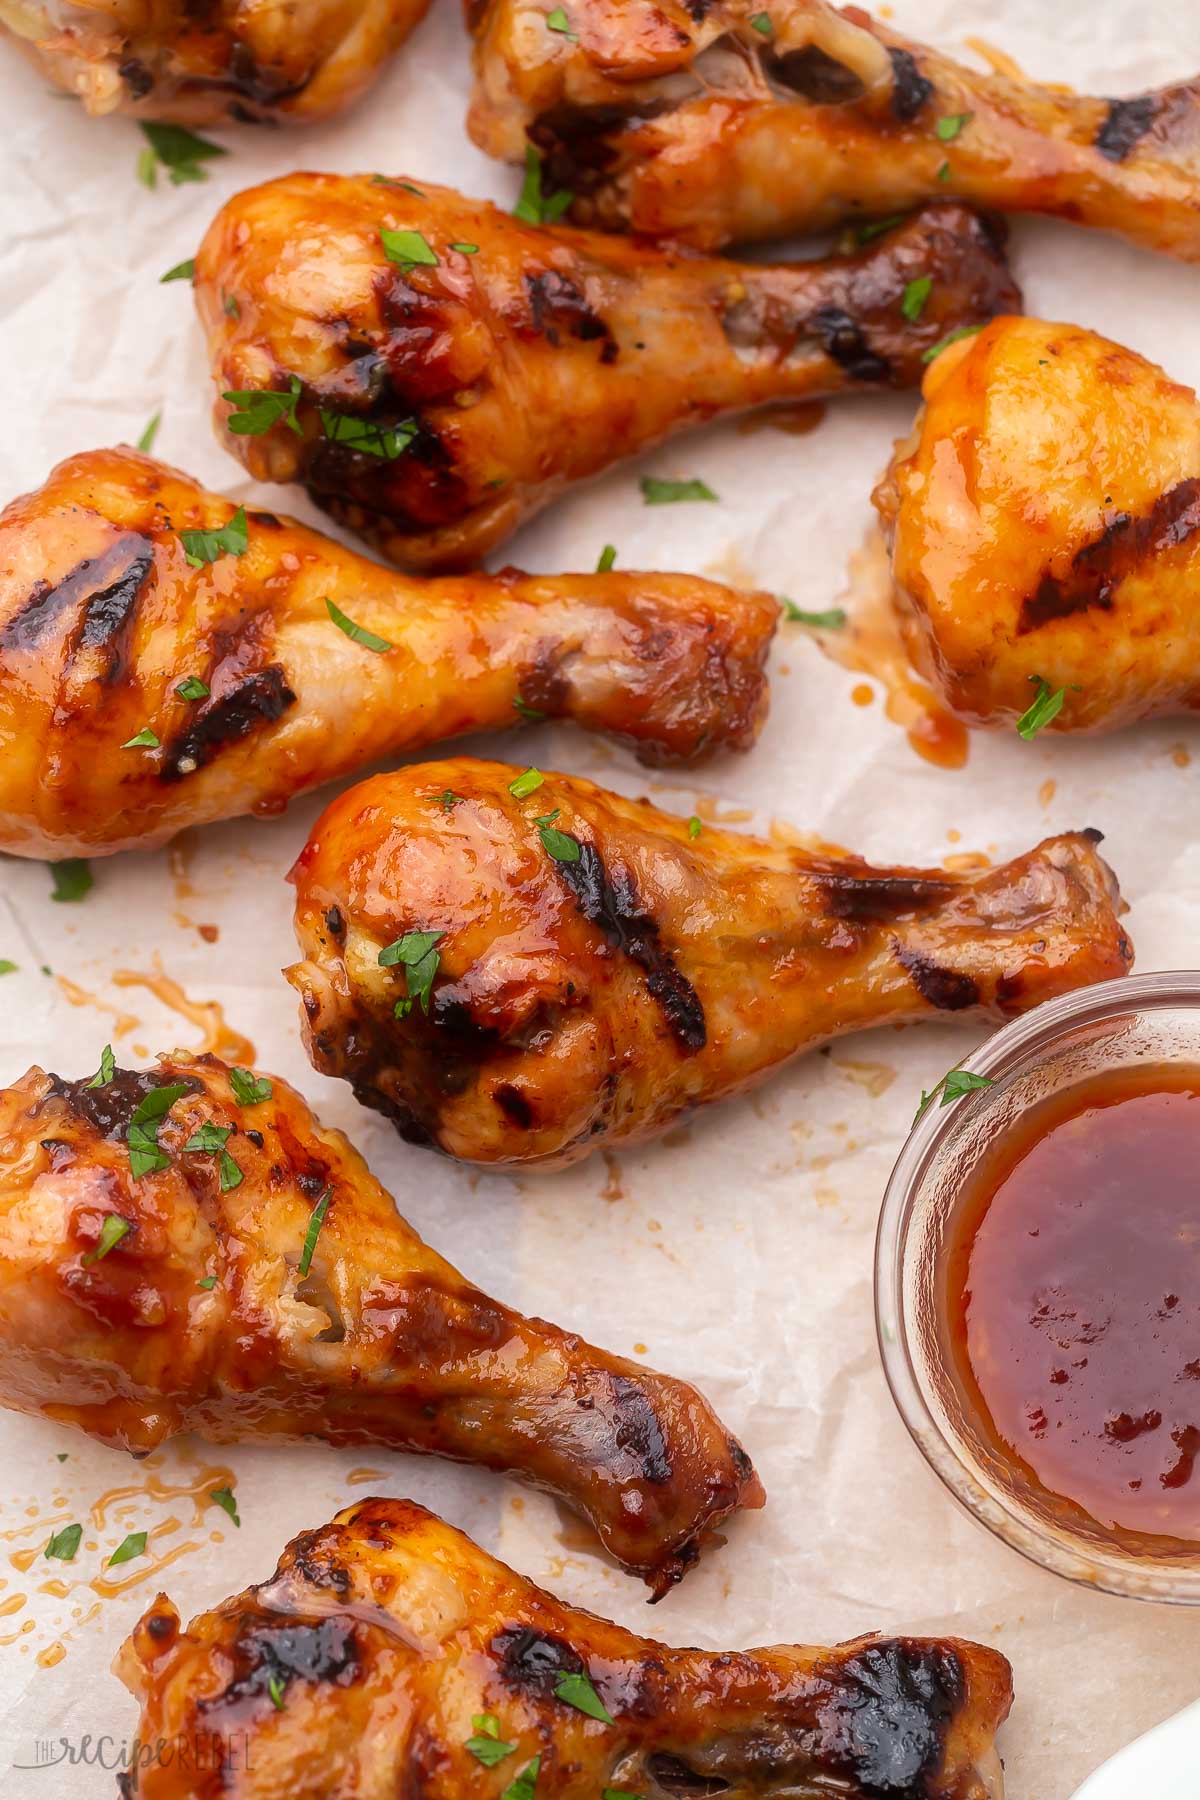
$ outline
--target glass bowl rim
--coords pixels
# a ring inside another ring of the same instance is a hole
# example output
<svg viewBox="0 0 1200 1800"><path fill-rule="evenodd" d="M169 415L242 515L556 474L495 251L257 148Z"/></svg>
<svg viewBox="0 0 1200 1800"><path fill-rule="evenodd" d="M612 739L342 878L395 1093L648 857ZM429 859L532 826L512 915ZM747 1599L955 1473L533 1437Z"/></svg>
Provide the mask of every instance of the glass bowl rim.
<svg viewBox="0 0 1200 1800"><path fill-rule="evenodd" d="M909 1132L887 1183L877 1226L874 1268L874 1314L879 1353L891 1398L913 1442L952 1497L981 1525L1037 1566L1092 1589L1146 1601L1200 1606L1200 1555L1194 1565L1175 1568L1059 1538L1046 1526L988 1490L933 1415L922 1390L910 1346L902 1271L909 1224L927 1171L941 1145L955 1127L958 1103L945 1107L930 1104ZM1000 1027L955 1067L993 1078L1033 1066L1069 1031L1132 1013L1200 1009L1200 968L1126 975L1052 999Z"/></svg>

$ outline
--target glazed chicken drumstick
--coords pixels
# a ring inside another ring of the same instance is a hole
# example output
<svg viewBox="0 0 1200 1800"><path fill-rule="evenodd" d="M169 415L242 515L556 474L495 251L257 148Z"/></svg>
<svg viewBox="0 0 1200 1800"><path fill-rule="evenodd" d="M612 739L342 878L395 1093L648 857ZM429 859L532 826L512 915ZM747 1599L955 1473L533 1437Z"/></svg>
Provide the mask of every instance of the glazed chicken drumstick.
<svg viewBox="0 0 1200 1800"><path fill-rule="evenodd" d="M1048 730L1105 731L1142 719L1200 709L1200 407L1196 395L1140 356L1081 327L1008 318L939 355L926 376L923 412L874 496L891 549L895 605L910 658L954 712L970 724L1013 724L1038 693L1050 699Z"/></svg>
<svg viewBox="0 0 1200 1800"><path fill-rule="evenodd" d="M545 1321L526 1318L482 1294L420 1240L341 1133L323 1128L291 1088L204 1056L173 1053L148 1072L102 1069L99 1084L32 1071L0 1095L0 1370L3 1404L80 1427L104 1443L143 1454L184 1430L218 1441L310 1438L434 1454L512 1472L561 1496L590 1521L611 1555L662 1593L686 1572L717 1522L738 1508L762 1505L762 1491L749 1460L694 1388L602 1352Z"/></svg>
<svg viewBox="0 0 1200 1800"><path fill-rule="evenodd" d="M503 728L537 716L565 718L630 739L647 761L751 744L766 710L765 657L780 609L768 594L738 593L695 577L620 573L535 577L514 572L421 582L397 574L288 519L258 510L245 515L174 470L126 448L74 456L0 517L0 849L36 857L87 855L162 842L183 827L250 812L276 813L297 793L377 759L469 731Z"/></svg>
<svg viewBox="0 0 1200 1800"><path fill-rule="evenodd" d="M359 1099L391 1116L403 1136L476 1163L558 1165L662 1131L681 1111L736 1093L803 1049L863 1027L969 1010L1002 1019L1068 990L1127 972L1133 952L1117 918L1118 888L1088 832L1051 838L1010 864L973 873L874 868L858 859L783 848L706 825L695 838L687 821L563 775L546 775L536 787L508 766L458 758L370 779L328 806L293 869L301 961L285 973L302 999L306 1048L319 1071L349 1079Z"/></svg>
<svg viewBox="0 0 1200 1800"><path fill-rule="evenodd" d="M315 501L399 562L419 567L460 566L485 554L560 490L695 423L774 399L919 382L924 354L955 330L1020 306L1020 297L989 229L956 205L932 208L850 256L780 267L734 263L568 229L541 229L447 189L373 177L294 174L237 195L218 213L195 259L195 289L218 391L217 432L258 480L303 481Z"/></svg>
<svg viewBox="0 0 1200 1800"><path fill-rule="evenodd" d="M193 125L232 119L301 123L323 118L351 105L424 15L430 0L265 0L84 0L67 7L59 0L0 0L0 31L7 31L55 87L77 96L91 114L127 113L145 119Z"/></svg>
<svg viewBox="0 0 1200 1800"><path fill-rule="evenodd" d="M865 1636L828 1649L793 1645L718 1655L664 1646L556 1601L413 1502L376 1498L358 1503L288 1545L272 1578L196 1618L185 1631L172 1603L160 1594L120 1651L115 1669L141 1705L138 1741L190 1747L193 1757L152 1759L121 1790L132 1800L474 1800L686 1800L829 1795L858 1800L1001 1800L1003 1781L994 1739L1012 1704L1011 1669L1000 1652L962 1639ZM221 1745L237 1741L243 1754L222 1757Z"/></svg>
<svg viewBox="0 0 1200 1800"><path fill-rule="evenodd" d="M999 73L983 74L898 34L859 7L805 0L689 0L571 0L568 32L552 28L553 0L465 0L475 31L477 83L468 124L477 143L496 157L520 163L530 143L542 154L547 187L573 196L577 222L689 242L704 248L816 229L870 215L891 215L942 194L996 210L1046 213L1123 233L1137 243L1200 261L1200 79L1122 99L1089 98Z"/></svg>

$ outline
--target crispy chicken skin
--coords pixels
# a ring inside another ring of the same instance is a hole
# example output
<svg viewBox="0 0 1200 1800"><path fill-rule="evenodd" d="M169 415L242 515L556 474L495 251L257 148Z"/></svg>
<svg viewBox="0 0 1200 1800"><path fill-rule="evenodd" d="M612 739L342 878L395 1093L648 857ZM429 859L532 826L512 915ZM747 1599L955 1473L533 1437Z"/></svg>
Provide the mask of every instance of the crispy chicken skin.
<svg viewBox="0 0 1200 1800"><path fill-rule="evenodd" d="M560 227L541 228L446 189L379 178L298 173L236 195L216 217L196 257L195 288L218 395L265 389L296 396L295 425L280 417L261 435L230 428L236 404L217 398L217 433L258 480L304 482L315 501L400 563L427 568L463 566L490 551L565 486L723 412L782 398L920 382L922 354L955 329L1020 307L1020 298L992 232L959 206L934 207L852 255L817 263L770 266L735 263ZM933 282L917 320L902 310L910 283L927 275ZM424 260L391 262L380 232L396 233L392 252Z"/></svg>
<svg viewBox="0 0 1200 1800"><path fill-rule="evenodd" d="M356 100L426 12L430 0L231 0L39 0L0 0L0 24L56 88L76 95L94 116L119 112L147 119L194 125L233 119L305 123L337 113Z"/></svg>
<svg viewBox="0 0 1200 1800"><path fill-rule="evenodd" d="M766 711L765 661L779 605L764 593L739 593L696 577L611 573L544 577L513 572L425 581L403 577L288 519L256 510L247 517L247 550L194 568L180 531L226 527L235 509L182 474L131 449L84 453L59 465L41 489L10 504L0 524L0 849L35 857L90 855L162 842L182 828L250 812L277 813L292 796L387 754L409 752L464 732L520 725L524 709L626 737L646 761L689 757L753 742ZM374 651L334 625L328 602L392 647ZM191 698L178 690L197 679L210 692ZM125 746L148 728L158 744Z"/></svg>
<svg viewBox="0 0 1200 1800"><path fill-rule="evenodd" d="M1141 719L1200 709L1200 409L1196 394L1135 353L1078 326L1012 318L942 352L926 374L923 409L911 438L902 442L874 498L891 548L895 600L909 656L954 712L971 724L1010 724L1029 707L1039 678L1066 695L1050 730L1107 731Z"/></svg>
<svg viewBox="0 0 1200 1800"><path fill-rule="evenodd" d="M184 1631L172 1602L160 1594L120 1651L115 1668L141 1705L138 1741L187 1746L200 1776L160 1762L122 1779L126 1800L469 1800L492 1800L528 1770L535 1800L599 1800L603 1792L656 1800L719 1795L725 1800L828 1795L850 1800L1001 1800L1002 1780L994 1739L1012 1704L1011 1669L999 1651L961 1639L865 1636L828 1649L793 1645L722 1654L670 1648L556 1601L413 1502L373 1497L290 1543L273 1577L200 1616ZM495 1730L500 1755L490 1770L468 1749ZM607 1718L590 1717L570 1701L595 1694Z"/></svg>
<svg viewBox="0 0 1200 1800"><path fill-rule="evenodd" d="M477 1163L556 1166L663 1131L681 1111L736 1093L802 1050L865 1026L968 1011L1006 1018L1054 995L1127 972L1133 951L1117 919L1118 887L1087 832L1054 837L1009 864L971 874L871 867L858 859L787 849L706 825L694 839L685 820L558 774L525 799L513 798L511 767L461 758L375 777L339 797L323 813L293 871L301 961L285 973L303 1000L305 1045L318 1070L350 1080L359 1099L391 1116L403 1136ZM406 999L407 970L380 963L379 952L405 933L439 933L428 1013Z"/></svg>
<svg viewBox="0 0 1200 1800"><path fill-rule="evenodd" d="M441 1455L518 1474L563 1498L590 1521L611 1555L662 1593L692 1565L712 1527L737 1508L762 1505L762 1489L748 1459L694 1388L600 1351L543 1320L525 1318L479 1292L416 1235L342 1133L321 1127L297 1093L276 1078L270 1098L240 1105L224 1063L176 1052L145 1074L121 1070L99 1088L34 1069L0 1095L0 1367L4 1405L80 1427L106 1444L144 1454L178 1432L193 1431L215 1441L306 1438ZM135 1178L131 1171L129 1121L150 1090L183 1086L157 1134L170 1165ZM98 1257L107 1220L116 1217L130 1229ZM300 1270L322 1198L325 1206L306 1272ZM209 1149L185 1148L207 1125ZM211 1136L223 1131L232 1172Z"/></svg>
<svg viewBox="0 0 1200 1800"><path fill-rule="evenodd" d="M495 156L519 163L529 140L542 151L548 185L574 192L577 222L690 242L706 249L905 210L939 194L997 210L1041 212L1124 233L1137 243L1200 261L1200 79L1122 99L1089 98L970 68L900 36L857 6L836 7L825 0L774 0L766 14L758 0L571 0L570 35L547 27L554 0L466 0L476 37L477 83L468 124L476 143Z"/></svg>

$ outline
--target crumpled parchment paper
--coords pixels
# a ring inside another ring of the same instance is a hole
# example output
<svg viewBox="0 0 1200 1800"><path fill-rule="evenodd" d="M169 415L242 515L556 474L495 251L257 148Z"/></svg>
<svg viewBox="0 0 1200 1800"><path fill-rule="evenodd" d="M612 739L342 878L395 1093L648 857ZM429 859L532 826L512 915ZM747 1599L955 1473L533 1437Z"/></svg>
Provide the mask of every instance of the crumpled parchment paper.
<svg viewBox="0 0 1200 1800"><path fill-rule="evenodd" d="M418 1229L491 1292L699 1384L754 1455L770 1498L653 1614L639 1585L597 1559L551 1501L484 1473L381 1453L178 1444L143 1466L52 1425L0 1413L0 1769L13 1800L106 1797L137 1709L107 1669L115 1648L160 1585L190 1614L267 1575L287 1538L371 1491L412 1494L539 1582L642 1631L716 1648L786 1640L830 1641L869 1629L961 1632L999 1645L1016 1665L1017 1708L1002 1738L1012 1800L1063 1800L1106 1754L1189 1700L1200 1683L1200 1615L1086 1593L1028 1565L957 1511L913 1450L891 1405L877 1361L871 1318L871 1246L881 1192L921 1091L979 1040L973 1026L878 1032L807 1058L751 1097L694 1120L675 1141L545 1178L479 1178L401 1142L342 1087L312 1074L299 1044L294 997L277 972L293 956L286 872L322 802L311 798L275 821L247 820L195 836L173 863L166 852L97 862L95 889L81 906L51 904L49 873L37 863L0 863L0 954L21 964L0 983L1 1078L14 1079L34 1060L73 1077L94 1068L107 1039L125 1062L204 1034L144 988L114 985L116 972L164 973L254 1041L261 1066L295 1080L325 1119L347 1129ZM304 133L234 128L214 133L229 149L205 183L147 192L134 177L141 134L127 121L90 122L0 42L4 178L0 194L0 303L5 363L0 499L37 485L59 457L137 435L161 407L158 452L216 488L317 519L298 490L255 490L211 437L206 361L186 284L159 286L158 275L193 251L218 204L238 188L294 167L404 172L512 203L518 178L475 152L462 127L469 77L458 4L443 0L353 117ZM780 819L885 861L930 863L971 850L1004 857L1059 829L1098 825L1128 897L1141 969L1195 964L1200 913L1193 728L1180 721L1093 743L976 736L966 770L946 774L918 760L880 707L851 705L855 677L826 660L803 628L784 628L774 660L774 712L756 751L685 778L650 779L623 750L549 726L471 748L584 774L690 813L704 795L761 829ZM774 587L810 609L833 605L870 518L869 491L914 403L904 396L836 405L813 436L716 428L670 444L643 465L660 475L704 477L721 504L645 509L629 467L562 502L502 554L533 569L590 568L607 541L627 567L687 569ZM958 50L977 32L1036 74L1115 95L1200 69L1200 14L1163 0L897 0L894 19L913 34ZM1096 327L1163 361L1181 380L1200 380L1197 271L1060 224L1020 222L1013 249L1030 310ZM101 1561L129 1530L151 1528L149 1555L101 1578ZM84 1545L70 1566L40 1558L51 1528L84 1521ZM64 1766L59 1740L110 1734L103 1761ZM242 1524L192 1498L234 1478ZM99 1526L89 1508L121 1488Z"/></svg>

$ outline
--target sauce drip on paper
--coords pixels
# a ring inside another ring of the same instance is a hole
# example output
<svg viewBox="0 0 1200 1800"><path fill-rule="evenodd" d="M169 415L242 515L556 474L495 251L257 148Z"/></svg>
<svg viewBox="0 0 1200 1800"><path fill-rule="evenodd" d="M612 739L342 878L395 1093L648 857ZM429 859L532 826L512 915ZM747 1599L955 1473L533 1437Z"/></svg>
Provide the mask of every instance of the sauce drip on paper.
<svg viewBox="0 0 1200 1800"><path fill-rule="evenodd" d="M851 558L848 590L839 600L847 614L844 627L812 630L826 656L845 668L870 676L884 687L886 717L904 729L911 746L923 759L943 769L960 769L967 762L969 743L967 728L944 707L910 665L892 607L890 565L882 533L872 528L862 546Z"/></svg>
<svg viewBox="0 0 1200 1800"><path fill-rule="evenodd" d="M160 1003L187 1020L203 1033L198 1052L213 1054L234 1065L252 1066L256 1060L256 1049L249 1039L232 1029L226 1022L222 1006L216 1000L198 1001L191 999L177 981L157 967L152 973L128 970L115 970L111 978L114 985L121 988L142 987L150 991Z"/></svg>

